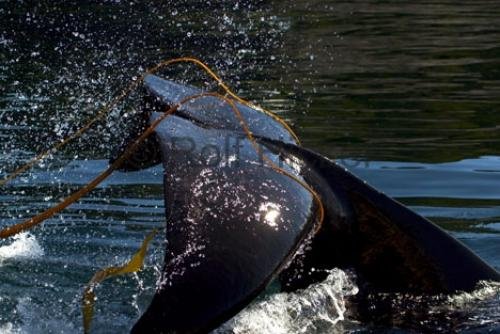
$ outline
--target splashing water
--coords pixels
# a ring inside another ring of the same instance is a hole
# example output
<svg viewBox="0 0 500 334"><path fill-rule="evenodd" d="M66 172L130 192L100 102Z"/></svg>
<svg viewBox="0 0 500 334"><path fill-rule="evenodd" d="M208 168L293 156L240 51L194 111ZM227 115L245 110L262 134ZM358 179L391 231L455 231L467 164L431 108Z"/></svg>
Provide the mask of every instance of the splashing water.
<svg viewBox="0 0 500 334"><path fill-rule="evenodd" d="M448 297L445 304L433 311L438 312L443 309L453 310L457 314L462 314L462 321L457 329L461 331L469 330L470 332L481 331L492 333L496 333L500 331L500 282L480 282L477 289L472 292L464 292L454 295Z"/></svg>
<svg viewBox="0 0 500 334"><path fill-rule="evenodd" d="M55 318L47 316L45 306L37 304L35 301L28 297L21 297L18 301L14 312L22 319L21 323L15 323L9 322L0 326L0 334L20 334L43 333L75 333L79 331L70 320L69 316L62 315L62 316Z"/></svg>
<svg viewBox="0 0 500 334"><path fill-rule="evenodd" d="M324 281L312 285L305 289L289 293L279 293L267 296L249 306L214 332L214 334L233 333L241 334L246 333L264 333L275 334L296 333L343 332L339 322L345 320L344 315L346 311L345 298L357 294L358 288L344 271L337 269L332 269Z"/></svg>
<svg viewBox="0 0 500 334"><path fill-rule="evenodd" d="M13 237L13 243L6 245L0 247L0 266L5 260L12 259L33 259L41 257L45 253L35 237L29 233L22 233Z"/></svg>
<svg viewBox="0 0 500 334"><path fill-rule="evenodd" d="M7 323L7 324L0 326L0 333L5 334L15 334L20 333L20 331L14 328L14 327L11 323Z"/></svg>

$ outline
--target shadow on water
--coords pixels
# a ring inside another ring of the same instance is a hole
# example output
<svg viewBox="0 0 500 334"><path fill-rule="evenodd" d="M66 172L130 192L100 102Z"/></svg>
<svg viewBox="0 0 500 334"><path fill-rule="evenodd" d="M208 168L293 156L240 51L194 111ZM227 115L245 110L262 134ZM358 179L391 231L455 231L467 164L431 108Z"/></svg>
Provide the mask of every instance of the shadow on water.
<svg viewBox="0 0 500 334"><path fill-rule="evenodd" d="M184 55L197 56L213 66L239 94L275 111L292 123L305 145L339 161L358 175L441 225L470 246L493 266L500 269L500 112L500 4L494 0L461 1L426 1L418 4L395 1L213 1L209 3L195 0L169 1L0 1L0 172L1 176L73 131L145 69L163 59ZM80 298L83 286L98 268L125 261L137 248L149 228L164 225L161 167L139 173L115 176L91 194L29 234L0 244L0 332L73 332L81 329ZM0 225L11 224L53 204L103 169L107 158L126 132L129 116L139 108L139 94L134 94L91 131L11 185L0 190ZM162 239L158 237L144 274L118 279L118 284L107 283L98 293L107 303L98 303L95 331L104 333L126 331L149 302L161 257ZM208 79L189 66L178 66L163 72L172 78L200 85L213 85ZM493 314L480 321L499 321ZM484 309L496 312L496 304ZM357 330L369 330L361 324Z"/></svg>

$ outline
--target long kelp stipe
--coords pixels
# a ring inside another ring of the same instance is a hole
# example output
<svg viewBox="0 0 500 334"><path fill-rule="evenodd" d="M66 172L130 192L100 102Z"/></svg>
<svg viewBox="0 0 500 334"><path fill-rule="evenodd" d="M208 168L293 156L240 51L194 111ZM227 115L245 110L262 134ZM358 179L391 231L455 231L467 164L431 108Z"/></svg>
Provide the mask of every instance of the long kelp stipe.
<svg viewBox="0 0 500 334"><path fill-rule="evenodd" d="M157 119L126 149L124 153L117 158L107 169L82 188L63 200L58 204L23 222L4 228L0 232L0 238L6 238L39 225L40 223L58 213L91 191L107 178L115 170L121 167L124 162L139 148L141 143L154 132L155 128L167 117L172 114L184 104L190 101L207 96L214 96L228 103L239 120L243 130L256 151L259 155L259 148L247 124L233 100L229 98L213 92L208 92L187 97L177 104L166 111L162 116ZM318 229L324 219L324 210L319 196L313 189L300 179L277 166L264 156L264 158L272 169L291 178L305 188L312 195L318 206Z"/></svg>
<svg viewBox="0 0 500 334"><path fill-rule="evenodd" d="M47 150L40 153L28 162L7 175L5 178L0 180L0 186L3 186L31 168L37 163L41 161L51 154L59 150L73 140L79 137L107 114L142 84L147 75L156 73L161 69L177 63L192 63L198 66L217 82L218 85L229 95L241 103L255 109L263 112L267 114L284 126L292 135L297 142L300 142L297 136L286 122L278 116L270 111L255 105L243 99L234 93L223 81L220 77L203 62L196 58L190 57L181 57L163 61L149 69L136 80L127 86L122 92L103 107L95 116L76 131Z"/></svg>
<svg viewBox="0 0 500 334"><path fill-rule="evenodd" d="M270 112L256 106L244 100L231 91L225 83L204 63L194 58L177 58L162 62L145 73L139 79L128 86L120 95L115 98L106 106L91 120L73 134L57 144L52 148L38 155L26 164L16 170L0 182L0 186L5 184L30 168L39 161L45 158L48 154L56 151L75 138L79 137L95 123L104 116L143 82L146 75L154 73L163 67L180 62L191 62L197 64L219 84L230 97L223 96L214 92L203 93L187 97L174 106L167 110L157 119L136 139L127 148L108 168L85 186L68 197L55 206L23 222L0 230L0 238L6 238L34 227L61 211L91 191L117 169L139 148L141 143L154 132L155 128L166 118L174 113L185 103L206 96L213 96L227 102L237 117L244 132L258 155L260 151L257 143L240 111L236 105L235 100L252 108L260 110L271 116L286 128L298 142L297 137L287 124L282 119ZM93 313L94 287L103 280L110 277L138 271L142 266L148 245L156 232L151 232L144 241L139 250L127 264L119 267L110 267L97 272L89 283L84 293L82 305L84 328L85 332L89 331ZM317 204L317 217L316 232L322 224L324 219L324 209L320 197L310 186L300 179L274 164L268 157L262 156L268 166L277 172L289 177L310 192Z"/></svg>

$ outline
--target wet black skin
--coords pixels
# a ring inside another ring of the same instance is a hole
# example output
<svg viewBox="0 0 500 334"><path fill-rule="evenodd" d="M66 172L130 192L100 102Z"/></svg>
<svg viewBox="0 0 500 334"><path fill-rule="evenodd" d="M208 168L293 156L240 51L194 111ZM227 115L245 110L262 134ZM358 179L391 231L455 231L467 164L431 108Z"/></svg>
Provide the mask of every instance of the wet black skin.
<svg viewBox="0 0 500 334"><path fill-rule="evenodd" d="M187 108L180 113L163 121L154 135L124 169L133 170L163 162L165 169L165 199L167 215L166 256L160 284L150 306L132 329L132 333L200 333L214 329L239 311L260 293L270 281L278 278L285 292L301 288L324 278L324 269L338 268L353 269L357 276L361 299L373 292L399 292L421 294L434 294L473 290L480 280L500 280L500 275L465 246L428 220L370 186L330 160L299 146L285 132L271 131L271 138L265 138L268 133L258 133L262 115L254 122L258 143L266 154L292 174L303 179L320 195L326 214L320 231L312 236L317 211L313 198L304 188L287 176L277 173L264 164L242 132L232 123L224 123L218 128L209 113L213 109L213 100L202 116ZM148 88L145 113L153 119L159 116L151 111L162 111L175 102L159 93L154 86ZM281 208L277 228L266 223L260 210L263 202L277 203ZM208 143L222 152L222 161L210 161L210 155L202 150ZM308 246L304 255L292 257L297 249L306 242ZM229 163L228 157L237 153L240 159ZM183 144L181 138L187 134L191 141ZM176 99L182 98L182 92L173 92ZM182 86L170 84L169 89L175 90ZM156 78L154 85L163 85ZM190 95L194 88L186 87ZM251 108L246 117L252 117Z"/></svg>
<svg viewBox="0 0 500 334"><path fill-rule="evenodd" d="M259 162L259 157L248 140L240 136L233 137L231 132L200 128L187 120L173 116L161 123L155 132L160 144L165 172L164 182L167 219L167 244L165 260L160 286L149 308L133 328L133 333L190 333L205 332L216 327L232 316L257 296L271 280L275 279L313 228L315 205L309 192L292 179L275 171ZM223 153L222 159L211 160L207 147L220 148ZM274 210L280 214L276 219L267 219L267 213ZM185 132L190 133L189 142L182 137ZM238 160L230 159L239 151Z"/></svg>
<svg viewBox="0 0 500 334"><path fill-rule="evenodd" d="M311 250L297 267L326 269L334 267L354 268L360 279L361 289L380 292L400 292L420 294L434 294L473 290L479 281L484 280L500 281L500 274L487 264L463 244L434 224L386 195L378 191L338 165L312 151L294 145L263 139L268 147L304 161L310 170L310 175L306 174L304 178L322 197L327 213L323 229L313 239ZM303 280L291 279L291 283L285 286L291 290L308 285L313 278L308 279L307 275ZM340 209L324 198L332 197L339 199ZM338 219L339 212L343 213L344 219ZM292 272L297 268L288 268ZM281 276L287 276L286 270Z"/></svg>

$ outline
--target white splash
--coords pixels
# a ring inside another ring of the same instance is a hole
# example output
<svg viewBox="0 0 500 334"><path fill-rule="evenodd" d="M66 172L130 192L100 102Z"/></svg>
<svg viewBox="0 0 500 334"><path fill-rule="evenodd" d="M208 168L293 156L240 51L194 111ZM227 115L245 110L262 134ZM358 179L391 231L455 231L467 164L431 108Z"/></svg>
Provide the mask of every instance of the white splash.
<svg viewBox="0 0 500 334"><path fill-rule="evenodd" d="M1 326L0 327L0 333L3 334L21 334L21 332L17 327L16 329L12 323L7 323Z"/></svg>
<svg viewBox="0 0 500 334"><path fill-rule="evenodd" d="M257 214L257 219L259 220L263 220L264 223L270 226L275 228L278 227L278 221L277 221L279 217L281 212L281 208L279 204L270 202L265 202L260 205L259 210L259 214Z"/></svg>
<svg viewBox="0 0 500 334"><path fill-rule="evenodd" d="M463 308L473 303L482 301L490 299L491 300L493 299L500 300L500 283L491 281L481 281L475 290L471 292L463 292L453 295L447 297L447 302L457 308Z"/></svg>
<svg viewBox="0 0 500 334"><path fill-rule="evenodd" d="M54 305L50 308L43 304L41 305L36 303L29 297L23 297L18 299L16 307L13 313L18 315L21 321L13 323L9 322L1 326L0 327L0 334L21 334L44 333L76 333L80 330L72 322L68 315L62 311L58 313L59 315L54 318L52 313L55 306L57 310L58 305Z"/></svg>
<svg viewBox="0 0 500 334"><path fill-rule="evenodd" d="M212 333L217 334L230 333L241 334L245 333L260 334L280 334L321 332L325 333L342 332L338 325L343 320L346 310L345 297L354 295L358 292L358 288L349 278L346 273L338 269L334 269L323 282L314 284L305 289L290 293L279 293L267 296L263 300L253 303Z"/></svg>
<svg viewBox="0 0 500 334"><path fill-rule="evenodd" d="M42 248L34 236L26 232L17 235L13 237L13 243L6 245L0 247L0 264L4 261L10 259L14 259L27 258L32 259L36 258L41 257L44 253Z"/></svg>

